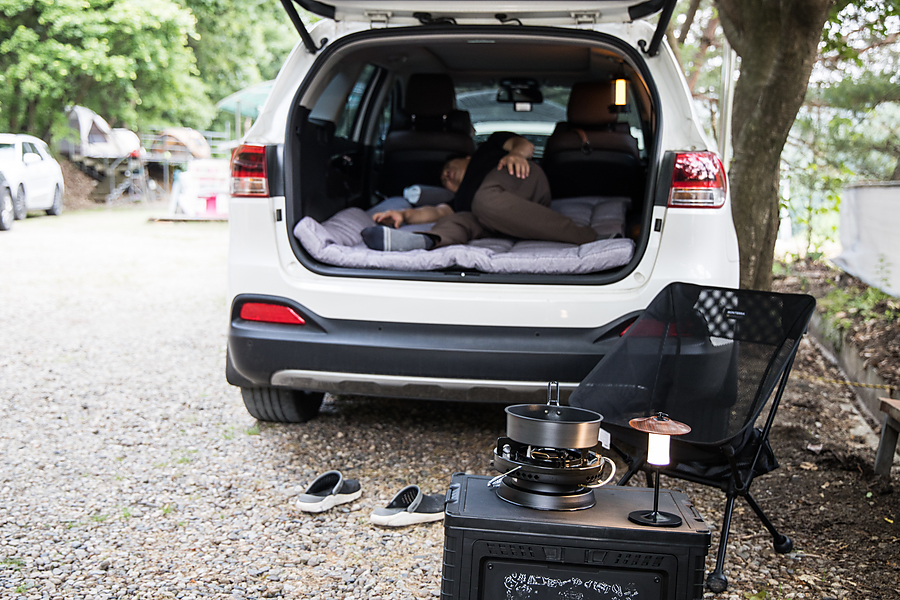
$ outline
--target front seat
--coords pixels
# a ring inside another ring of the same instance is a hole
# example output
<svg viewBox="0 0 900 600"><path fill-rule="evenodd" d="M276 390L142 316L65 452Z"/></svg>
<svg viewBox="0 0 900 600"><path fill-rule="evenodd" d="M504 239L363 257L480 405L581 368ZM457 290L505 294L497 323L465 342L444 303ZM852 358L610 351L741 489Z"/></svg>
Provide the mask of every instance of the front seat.
<svg viewBox="0 0 900 600"><path fill-rule="evenodd" d="M379 189L387 197L401 195L404 188L411 185L440 185L440 173L445 162L454 156L469 155L475 150L469 113L455 109L455 92L452 80L447 74L428 74L420 73L411 75L406 87L404 110L393 116L391 129L384 140L384 161L381 171Z"/></svg>
<svg viewBox="0 0 900 600"><path fill-rule="evenodd" d="M637 141L626 129L622 130L618 124L618 114L614 107L614 83L610 82L577 82L572 88L567 108L567 121L558 124L546 144L542 161L542 165L550 183L553 199L587 196L625 196L635 201L639 200L644 184L644 169L641 163Z"/></svg>

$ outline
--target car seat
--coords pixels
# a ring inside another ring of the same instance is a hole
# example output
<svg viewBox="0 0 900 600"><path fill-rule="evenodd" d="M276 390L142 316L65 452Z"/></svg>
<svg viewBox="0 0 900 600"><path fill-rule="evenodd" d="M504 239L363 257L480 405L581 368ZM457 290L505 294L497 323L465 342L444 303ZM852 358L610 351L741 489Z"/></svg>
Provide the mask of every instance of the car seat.
<svg viewBox="0 0 900 600"><path fill-rule="evenodd" d="M626 126L618 125L618 113L615 109L613 81L576 83L572 88L567 108L567 121L558 124L548 140L543 154L542 165L550 183L553 199L584 196L626 196L637 202L644 184L644 170L641 163L637 142Z"/></svg>
<svg viewBox="0 0 900 600"><path fill-rule="evenodd" d="M400 196L404 188L411 185L440 185L440 173L445 162L454 156L471 155L475 149L469 112L455 109L455 92L452 80L448 75L418 73L410 76L406 88L404 109L394 111L391 127L384 141L384 159L379 180L379 190L386 196Z"/></svg>

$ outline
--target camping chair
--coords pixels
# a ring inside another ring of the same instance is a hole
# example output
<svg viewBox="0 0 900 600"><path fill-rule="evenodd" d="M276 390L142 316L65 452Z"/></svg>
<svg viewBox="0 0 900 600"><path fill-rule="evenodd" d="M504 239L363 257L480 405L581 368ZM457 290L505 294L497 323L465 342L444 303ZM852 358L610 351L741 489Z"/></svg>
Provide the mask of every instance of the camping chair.
<svg viewBox="0 0 900 600"><path fill-rule="evenodd" d="M707 576L707 588L716 593L726 590L728 580L722 572L735 498L742 495L771 534L776 552L787 553L794 547L790 538L779 533L749 491L753 479L779 466L767 439L803 334L816 305L811 296L708 287L675 282L664 288L571 395L568 404L598 412L604 416L603 428L610 433L614 447L630 466L618 485L624 485L638 470L646 469L647 435L629 427L629 419L663 413L690 426L691 433L671 439L671 464L660 469L662 474L719 488L727 494L715 570ZM769 406L761 429L755 425L765 407Z"/></svg>

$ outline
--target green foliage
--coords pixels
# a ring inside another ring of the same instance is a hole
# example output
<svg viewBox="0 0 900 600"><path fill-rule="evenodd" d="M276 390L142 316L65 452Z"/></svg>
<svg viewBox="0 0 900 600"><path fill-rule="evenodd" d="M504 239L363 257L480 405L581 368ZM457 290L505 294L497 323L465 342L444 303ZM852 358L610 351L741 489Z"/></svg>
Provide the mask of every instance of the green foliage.
<svg viewBox="0 0 900 600"><path fill-rule="evenodd" d="M177 0L190 10L196 19L196 36L189 40L189 45L194 51L200 76L208 86L210 95L216 101L250 85L274 78L292 48L298 40L298 36L279 2L268 0ZM305 11L300 11L304 19L312 20Z"/></svg>
<svg viewBox="0 0 900 600"><path fill-rule="evenodd" d="M845 60L853 61L862 67L863 63L861 55L864 48L870 47L873 41L886 39L892 32L889 17L900 17L900 0L839 0L833 7L823 33L824 51Z"/></svg>
<svg viewBox="0 0 900 600"><path fill-rule="evenodd" d="M26 131L46 138L64 118L65 107L77 104L86 105L105 117L112 124L138 129L145 123L181 123L192 126L203 126L213 116L213 107L206 93L206 85L198 78L193 51L187 41L196 36L192 14L170 0L0 0L0 90L0 128L12 131Z"/></svg>
<svg viewBox="0 0 900 600"><path fill-rule="evenodd" d="M874 287L866 286L861 289L853 287L845 288L837 287L818 302L824 310L828 321L845 330L851 327L854 319L859 319L865 322L872 320L890 322L900 317L900 301Z"/></svg>

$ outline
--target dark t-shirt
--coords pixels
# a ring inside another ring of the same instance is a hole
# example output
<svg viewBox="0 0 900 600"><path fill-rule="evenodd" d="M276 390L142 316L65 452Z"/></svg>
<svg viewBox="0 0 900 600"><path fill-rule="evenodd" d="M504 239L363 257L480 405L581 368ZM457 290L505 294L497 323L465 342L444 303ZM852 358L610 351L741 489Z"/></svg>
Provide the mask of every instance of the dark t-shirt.
<svg viewBox="0 0 900 600"><path fill-rule="evenodd" d="M508 132L495 132L484 142L474 152L468 165L463 179L452 201L451 205L455 212L470 211L474 196L486 176L491 170L496 168L498 163L508 152L502 148L508 139L516 137L516 134Z"/></svg>

